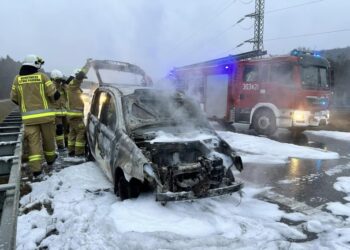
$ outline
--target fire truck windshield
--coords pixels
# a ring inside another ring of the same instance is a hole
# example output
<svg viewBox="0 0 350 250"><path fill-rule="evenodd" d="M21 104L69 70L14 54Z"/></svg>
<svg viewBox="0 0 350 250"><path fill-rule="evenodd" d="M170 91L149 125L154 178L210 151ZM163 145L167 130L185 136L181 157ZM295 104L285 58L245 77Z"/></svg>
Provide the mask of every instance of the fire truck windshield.
<svg viewBox="0 0 350 250"><path fill-rule="evenodd" d="M329 89L329 82L327 68L318 66L302 66L301 69L301 76L302 84L303 88L310 89Z"/></svg>

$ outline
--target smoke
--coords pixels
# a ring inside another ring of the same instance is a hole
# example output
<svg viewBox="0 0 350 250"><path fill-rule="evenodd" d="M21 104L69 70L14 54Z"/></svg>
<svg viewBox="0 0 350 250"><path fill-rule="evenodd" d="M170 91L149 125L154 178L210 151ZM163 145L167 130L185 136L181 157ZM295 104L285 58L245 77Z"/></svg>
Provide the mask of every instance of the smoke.
<svg viewBox="0 0 350 250"><path fill-rule="evenodd" d="M169 133L181 134L196 133L201 133L204 131L208 131L211 127L198 104L182 93L177 92L170 88L164 89L156 89L135 91L135 95L125 96L126 105L131 108L131 116L126 118L127 122L131 121L130 125L131 129L142 127L146 125L157 125L157 131L164 129Z"/></svg>
<svg viewBox="0 0 350 250"><path fill-rule="evenodd" d="M155 84L152 86L160 90L165 91L171 94L171 93L175 93L177 90L176 85L174 83L174 79L172 79L168 77L164 77L159 80L153 83Z"/></svg>

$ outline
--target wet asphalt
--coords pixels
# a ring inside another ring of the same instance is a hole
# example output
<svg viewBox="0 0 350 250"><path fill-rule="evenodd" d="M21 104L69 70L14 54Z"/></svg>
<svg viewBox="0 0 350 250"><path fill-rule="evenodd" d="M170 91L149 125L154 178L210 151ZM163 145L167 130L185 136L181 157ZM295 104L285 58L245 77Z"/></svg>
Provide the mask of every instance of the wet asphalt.
<svg viewBox="0 0 350 250"><path fill-rule="evenodd" d="M245 164L245 168L240 177L244 180L259 187L272 187L272 191L308 205L312 207L317 207L323 205L328 202L338 201L344 203L345 194L334 189L333 185L336 181L337 177L344 176L350 176L350 142L319 136L313 135L305 131L296 142L289 131L279 131L272 139L282 142L324 149L336 152L340 155L340 159L330 160L319 160L290 158L289 163L285 164L268 164L264 165L253 163L249 164ZM249 130L240 129L238 132L250 134Z"/></svg>

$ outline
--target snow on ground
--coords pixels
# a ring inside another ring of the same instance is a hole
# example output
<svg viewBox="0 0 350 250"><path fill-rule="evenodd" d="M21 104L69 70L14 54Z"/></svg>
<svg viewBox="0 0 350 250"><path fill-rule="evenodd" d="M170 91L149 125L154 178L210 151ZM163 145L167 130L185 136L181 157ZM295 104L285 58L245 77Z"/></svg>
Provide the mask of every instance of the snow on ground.
<svg viewBox="0 0 350 250"><path fill-rule="evenodd" d="M32 192L20 199L22 215L18 217L17 240L17 249L35 249L46 246L50 249L235 249L345 249L347 238L348 229L333 227L340 220L328 214L308 217L299 213L287 213L279 209L277 205L260 200L254 197L259 193L268 190L249 187L244 187L244 194L241 199L238 194L213 198L202 199L191 202L184 202L168 203L165 207L156 202L153 193L142 194L139 198L121 202L112 192L112 185L107 180L100 169L93 163L89 162L83 164L72 166L52 175L44 181L32 184ZM318 239L303 243L290 242L305 240L307 236L298 228L279 222L284 217L294 221L305 221L305 229L323 236ZM347 185L339 184L339 189L348 189Z"/></svg>
<svg viewBox="0 0 350 250"><path fill-rule="evenodd" d="M164 206L156 202L153 192L142 194L136 199L121 201L114 195L112 185L94 163L89 162L66 168L43 181L32 184L32 192L20 199L21 213L18 219L17 238L17 249L37 249L41 247L52 249L349 249L350 229L350 222L337 215L350 216L350 203L331 202L325 207L333 213L321 212L310 215L283 212L277 205L255 198L262 192L267 191L267 188L261 189L245 186L242 199L238 194L213 198L201 199L190 202L171 202ZM273 141L266 138L238 134L230 132L219 132L219 135L241 154L244 162L285 163L289 157L323 159L335 159L339 157L337 153ZM340 177L333 187L349 195L344 199L350 202L350 177ZM289 225L281 222L283 218L294 222ZM204 140L202 135L195 135L194 138ZM310 234L315 234L314 240L309 241Z"/></svg>
<svg viewBox="0 0 350 250"><path fill-rule="evenodd" d="M343 199L349 202L348 203L334 202L332 202L328 203L327 208L329 210L333 213L337 215L350 217L350 177L337 177L337 182L333 185L336 190L342 192L346 193L348 195ZM350 218L346 219L350 222ZM350 238L350 233L349 235L349 240Z"/></svg>
<svg viewBox="0 0 350 250"><path fill-rule="evenodd" d="M305 133L313 134L313 135L326 137L338 140L349 141L350 141L350 133L348 132L330 131L322 130L316 131L312 131L312 130L310 131L305 131Z"/></svg>
<svg viewBox="0 0 350 250"><path fill-rule="evenodd" d="M327 203L326 208L334 214L346 218L344 222L341 223L339 227L334 229L331 233L331 230L324 238L332 239L335 235L338 241L341 241L341 246L345 247L342 249L350 249L350 177L338 177L336 183L334 183L334 188L338 191L346 193L347 196L343 198L348 203L336 202L331 202ZM347 241L347 245L343 244Z"/></svg>
<svg viewBox="0 0 350 250"><path fill-rule="evenodd" d="M281 180L277 182L280 184L288 184L301 185L299 184L304 183L308 182L311 183L315 180L323 176L321 172L315 174L305 175L301 177L296 177L289 179Z"/></svg>
<svg viewBox="0 0 350 250"><path fill-rule="evenodd" d="M231 147L238 151L242 158L243 163L254 162L269 164L282 164L288 162L289 158L316 159L339 159L339 154L335 152L327 151L321 149L313 148L291 144L278 142L264 137L260 137L236 133L230 132L218 131L218 133L225 141L231 145Z"/></svg>
<svg viewBox="0 0 350 250"><path fill-rule="evenodd" d="M339 177L338 176L337 181L334 185L334 187L337 191L344 192L350 195L350 177Z"/></svg>
<svg viewBox="0 0 350 250"><path fill-rule="evenodd" d="M349 163L345 165L337 165L326 171L325 170L325 174L329 176L334 176L332 175L338 174L344 171L345 170L346 170L350 169L350 163Z"/></svg>

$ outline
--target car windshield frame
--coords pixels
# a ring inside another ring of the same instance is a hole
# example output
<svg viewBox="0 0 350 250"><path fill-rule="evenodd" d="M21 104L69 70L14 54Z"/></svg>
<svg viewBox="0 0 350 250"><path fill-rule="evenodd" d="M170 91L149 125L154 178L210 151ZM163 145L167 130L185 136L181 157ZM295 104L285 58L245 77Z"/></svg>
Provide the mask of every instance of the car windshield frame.
<svg viewBox="0 0 350 250"><path fill-rule="evenodd" d="M121 71L114 69L101 68L97 70L101 80L103 84L111 85L115 85L136 86L144 86L145 84L145 80L143 75L139 74L133 72Z"/></svg>
<svg viewBox="0 0 350 250"><path fill-rule="evenodd" d="M177 92L171 94L157 90L147 91L146 98L142 93L126 95L122 97L124 117L125 119L126 127L131 131L144 128L169 127L169 126L176 127L186 127L201 128L213 130L204 114L198 105L188 97Z"/></svg>
<svg viewBox="0 0 350 250"><path fill-rule="evenodd" d="M89 78L96 82L100 85L111 86L151 86L153 83L152 79L138 66L130 63L120 61L108 60L93 60L88 63L94 71L95 75L89 70L88 72Z"/></svg>

